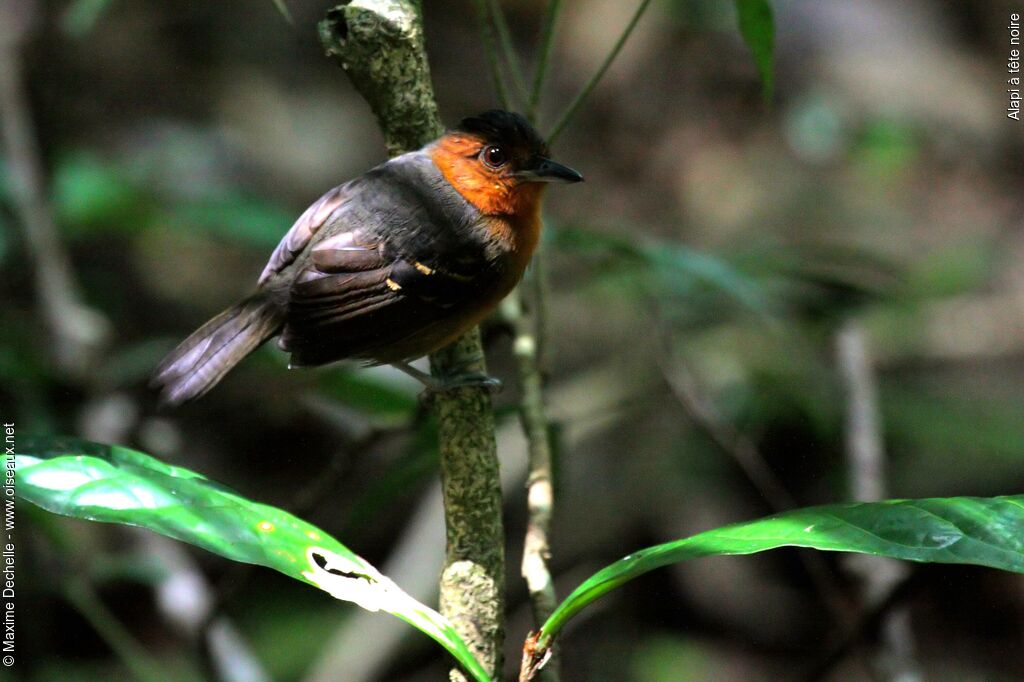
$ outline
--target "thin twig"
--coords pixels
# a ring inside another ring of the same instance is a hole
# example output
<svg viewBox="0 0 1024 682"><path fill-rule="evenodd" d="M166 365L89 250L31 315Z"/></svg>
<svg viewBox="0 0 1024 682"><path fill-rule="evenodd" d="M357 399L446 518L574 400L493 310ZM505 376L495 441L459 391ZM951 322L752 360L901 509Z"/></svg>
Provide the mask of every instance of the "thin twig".
<svg viewBox="0 0 1024 682"><path fill-rule="evenodd" d="M827 678L830 672L862 641L873 631L877 631L893 610L902 608L902 604L921 586L922 571L915 570L895 583L886 594L864 614L858 620L813 666L809 672L801 678L805 682L819 682Z"/></svg>
<svg viewBox="0 0 1024 682"><path fill-rule="evenodd" d="M579 108L603 77L616 58L649 5L651 0L641 0L636 11L613 47L597 71L585 85L563 114L546 138L550 145L554 142L571 120Z"/></svg>
<svg viewBox="0 0 1024 682"><path fill-rule="evenodd" d="M510 108L510 101L501 70L500 60L496 48L493 23L489 21L489 11L485 0L474 0L483 44L491 75L492 83L501 106L506 110Z"/></svg>
<svg viewBox="0 0 1024 682"><path fill-rule="evenodd" d="M526 111L526 116L531 122L535 120L546 76L552 49L556 23L561 7L561 0L549 0L543 21L540 38L538 58Z"/></svg>
<svg viewBox="0 0 1024 682"><path fill-rule="evenodd" d="M693 376L681 363L675 362L671 367L662 366L663 375L672 393L694 425L701 431L721 450L732 458L765 499L774 513L797 507L796 501L771 470L753 440L731 425L699 389Z"/></svg>
<svg viewBox="0 0 1024 682"><path fill-rule="evenodd" d="M798 507L795 499L769 467L759 449L753 440L733 426L699 388L696 381L686 367L677 362L669 364L668 359L661 357L662 372L671 392L696 427L701 431L723 452L732 458L759 492L775 513ZM833 617L846 625L849 620L840 589L826 563L817 553L799 552L799 557L814 585Z"/></svg>
<svg viewBox="0 0 1024 682"><path fill-rule="evenodd" d="M525 83L524 72L516 51L510 30L498 0L486 0L490 11L490 15L503 51L506 63L511 74L513 84L521 101L525 103L529 101L529 94Z"/></svg>

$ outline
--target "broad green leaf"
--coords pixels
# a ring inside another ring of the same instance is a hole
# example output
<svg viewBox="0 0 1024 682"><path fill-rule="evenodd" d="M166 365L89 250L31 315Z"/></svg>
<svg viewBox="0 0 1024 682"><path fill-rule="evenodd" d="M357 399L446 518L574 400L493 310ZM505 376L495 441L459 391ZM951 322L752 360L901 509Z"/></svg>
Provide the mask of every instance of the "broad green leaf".
<svg viewBox="0 0 1024 682"><path fill-rule="evenodd" d="M280 509L252 501L187 469L176 467L130 449L65 438L21 439L16 456L16 495L51 512L82 519L139 526L194 545L236 561L266 566L321 589L338 599L352 602L370 611L384 610L414 626L444 646L479 682L490 679L449 622L438 613L413 599L374 567L321 530Z"/></svg>
<svg viewBox="0 0 1024 682"><path fill-rule="evenodd" d="M736 6L740 33L753 54L754 59L762 79L764 100L771 100L774 84L773 61L774 37L774 26L772 10L768 0L736 0Z"/></svg>
<svg viewBox="0 0 1024 682"><path fill-rule="evenodd" d="M735 524L645 549L625 557L594 574L563 601L543 626L536 644L538 657L575 614L606 593L643 574L666 565L700 557L750 554L786 546L810 548L827 551L854 552L919 562L983 565L1024 574L1024 495L991 498L971 498L965 497L840 504L795 510L759 520Z"/></svg>

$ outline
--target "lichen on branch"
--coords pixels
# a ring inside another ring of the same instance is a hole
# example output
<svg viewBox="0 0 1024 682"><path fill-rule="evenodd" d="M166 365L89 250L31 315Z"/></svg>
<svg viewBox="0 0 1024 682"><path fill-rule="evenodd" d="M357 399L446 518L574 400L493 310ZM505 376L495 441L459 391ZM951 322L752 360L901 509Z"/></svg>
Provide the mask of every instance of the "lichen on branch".
<svg viewBox="0 0 1024 682"><path fill-rule="evenodd" d="M424 44L420 3L406 0L355 0L351 3L331 8L319 26L320 37L327 54L341 65L358 91L370 105L384 134L388 153L394 155L415 149L440 135L443 129L434 95Z"/></svg>
<svg viewBox="0 0 1024 682"><path fill-rule="evenodd" d="M435 395L432 402L438 423L441 473L447 532L445 567L441 577L441 610L493 677L500 678L504 607L504 538L493 413L489 391L483 387L465 387ZM425 51L420 3L412 0L357 0L331 9L319 26L321 40L329 56L338 62L374 112L391 156L421 147L441 134L442 130ZM486 369L479 331L476 327L453 344L430 357L434 375L448 375L456 368L462 372L485 373ZM460 670L451 671L452 680L466 679Z"/></svg>

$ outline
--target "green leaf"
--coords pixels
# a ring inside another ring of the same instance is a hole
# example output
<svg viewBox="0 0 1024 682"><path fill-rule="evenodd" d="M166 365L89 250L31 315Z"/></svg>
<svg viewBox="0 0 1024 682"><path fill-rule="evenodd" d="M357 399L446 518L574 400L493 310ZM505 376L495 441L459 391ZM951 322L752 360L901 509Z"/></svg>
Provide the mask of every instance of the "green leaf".
<svg viewBox="0 0 1024 682"><path fill-rule="evenodd" d="M918 562L973 564L1024 573L1024 495L1008 497L982 498L965 497L840 504L795 510L759 520L735 524L645 549L625 557L594 574L563 601L543 626L537 644L537 653L541 655L569 619L582 609L606 593L647 572L666 565L700 557L750 554L786 546L811 548L826 551L854 552Z"/></svg>
<svg viewBox="0 0 1024 682"><path fill-rule="evenodd" d="M744 40L751 50L762 79L762 91L765 101L769 101L772 96L774 84L773 54L774 44L774 26L772 10L768 0L736 0L739 29Z"/></svg>
<svg viewBox="0 0 1024 682"><path fill-rule="evenodd" d="M139 526L206 549L232 560L269 567L328 592L337 599L352 602L370 611L384 610L414 626L444 646L477 681L491 680L447 619L408 595L371 565L318 528L282 510L250 500L187 469L169 465L147 455L123 447L98 444L67 438L27 438L20 440L15 458L17 495L49 511L81 519Z"/></svg>

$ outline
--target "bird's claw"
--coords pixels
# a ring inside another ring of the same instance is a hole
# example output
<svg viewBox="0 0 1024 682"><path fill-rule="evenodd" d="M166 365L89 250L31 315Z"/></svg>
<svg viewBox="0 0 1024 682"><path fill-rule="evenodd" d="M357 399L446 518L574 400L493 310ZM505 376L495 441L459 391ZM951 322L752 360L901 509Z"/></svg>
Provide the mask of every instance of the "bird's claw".
<svg viewBox="0 0 1024 682"><path fill-rule="evenodd" d="M500 392L503 388L503 384L499 379L481 372L463 372L436 378L433 386L428 385L428 389L437 392L445 392L459 388L481 386L489 389L493 392Z"/></svg>
<svg viewBox="0 0 1024 682"><path fill-rule="evenodd" d="M427 395L434 395L451 391L459 388L479 386L485 387L495 393L500 392L504 384L498 379L479 371L462 371L457 367L447 374L439 377L434 376L412 367L406 363L395 363L395 367L421 382L425 386ZM467 361L463 366L475 364Z"/></svg>

